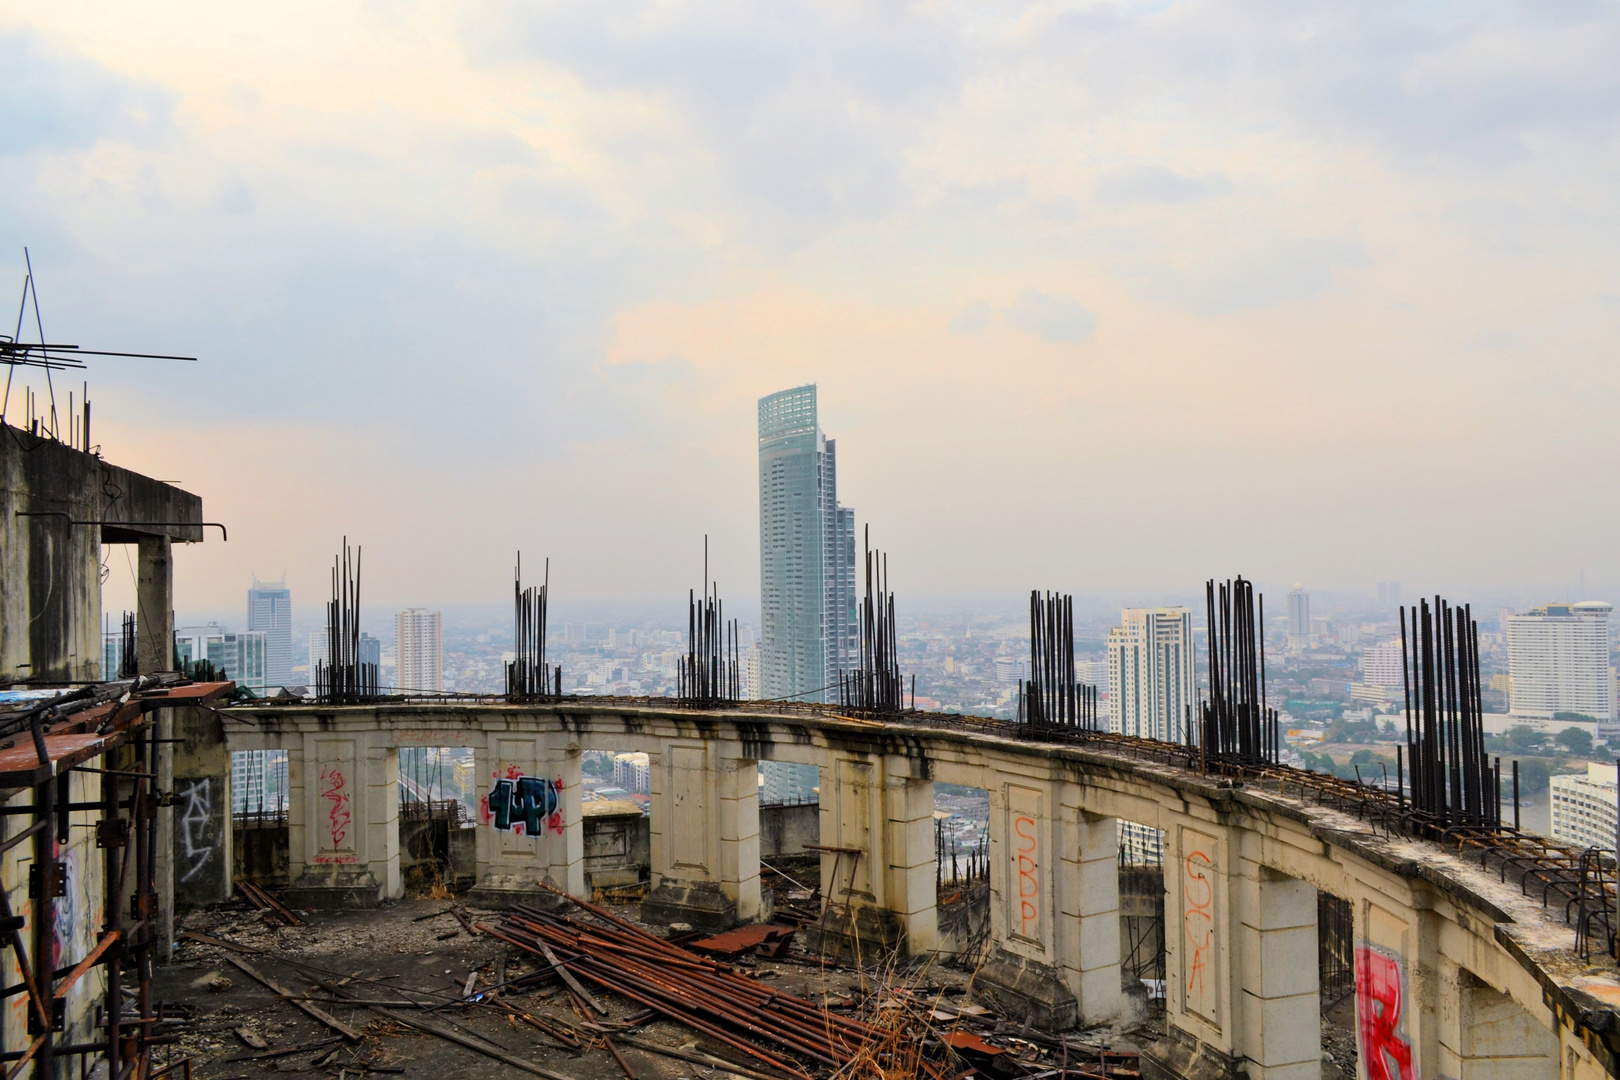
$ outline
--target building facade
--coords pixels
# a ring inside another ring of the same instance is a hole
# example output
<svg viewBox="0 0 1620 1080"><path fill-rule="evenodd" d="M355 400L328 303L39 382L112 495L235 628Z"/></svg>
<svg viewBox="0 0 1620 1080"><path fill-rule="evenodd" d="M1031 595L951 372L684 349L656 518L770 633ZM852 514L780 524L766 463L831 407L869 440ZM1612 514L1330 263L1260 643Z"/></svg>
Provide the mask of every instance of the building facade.
<svg viewBox="0 0 1620 1080"><path fill-rule="evenodd" d="M1110 730L1119 733L1177 742L1183 741L1186 722L1195 703L1193 642L1190 610L1182 607L1123 610L1122 625L1111 630L1107 641Z"/></svg>
<svg viewBox="0 0 1620 1080"><path fill-rule="evenodd" d="M1610 617L1612 605L1597 600L1577 603L1555 603L1506 617L1510 676L1510 712L1518 716L1552 718L1558 713L1576 713L1606 725L1614 719L1614 683L1610 665Z"/></svg>
<svg viewBox="0 0 1620 1080"><path fill-rule="evenodd" d="M1397 641L1388 641L1369 646L1363 651L1363 682L1395 690L1405 690L1401 644Z"/></svg>
<svg viewBox="0 0 1620 1080"><path fill-rule="evenodd" d="M292 678L291 610L290 593L284 578L279 582L261 582L255 577L248 593L247 630L264 632L266 641L265 675L267 686L278 687L289 685Z"/></svg>
<svg viewBox="0 0 1620 1080"><path fill-rule="evenodd" d="M858 661L857 576L853 511L837 505L836 442L826 438L818 424L816 387L810 384L760 398L758 413L762 622L760 692L762 697L815 701L835 700L839 673L853 670Z"/></svg>
<svg viewBox="0 0 1620 1080"><path fill-rule="evenodd" d="M1612 851L1616 845L1616 766L1588 762L1586 775L1556 775L1550 779L1552 837L1583 847L1596 847Z"/></svg>
<svg viewBox="0 0 1620 1080"><path fill-rule="evenodd" d="M1296 583L1287 595L1287 647L1292 650L1308 648L1313 645L1309 595L1300 584Z"/></svg>
<svg viewBox="0 0 1620 1080"><path fill-rule="evenodd" d="M443 689L442 660L442 613L413 608L398 612L395 617L396 689L401 691L438 692Z"/></svg>

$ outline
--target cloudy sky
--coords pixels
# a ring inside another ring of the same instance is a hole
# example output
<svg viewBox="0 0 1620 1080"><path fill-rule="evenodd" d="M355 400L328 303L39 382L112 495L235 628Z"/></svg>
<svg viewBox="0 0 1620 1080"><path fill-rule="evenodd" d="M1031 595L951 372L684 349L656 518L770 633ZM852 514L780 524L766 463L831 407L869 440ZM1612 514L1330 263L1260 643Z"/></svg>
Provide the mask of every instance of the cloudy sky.
<svg viewBox="0 0 1620 1080"><path fill-rule="evenodd" d="M819 383L823 427L839 440L842 495L890 552L896 587L919 597L1057 587L1085 593L1186 591L1231 572L1354 592L1385 578L1468 596L1570 591L1579 574L1620 601L1615 411L1620 337L1620 8L1577 0L1419 2L866 3L291 1L280 3L0 3L0 282L21 288L21 246L31 248L48 336L89 346L197 354L198 365L108 361L91 372L98 438L111 459L195 490L232 536L182 553L177 601L183 610L236 610L250 574L288 576L300 601L315 603L342 536L365 545L368 595L378 604L498 602L509 587L512 551L551 555L558 591L602 600L685 599L708 531L727 595L758 596L755 399L790 384Z"/></svg>

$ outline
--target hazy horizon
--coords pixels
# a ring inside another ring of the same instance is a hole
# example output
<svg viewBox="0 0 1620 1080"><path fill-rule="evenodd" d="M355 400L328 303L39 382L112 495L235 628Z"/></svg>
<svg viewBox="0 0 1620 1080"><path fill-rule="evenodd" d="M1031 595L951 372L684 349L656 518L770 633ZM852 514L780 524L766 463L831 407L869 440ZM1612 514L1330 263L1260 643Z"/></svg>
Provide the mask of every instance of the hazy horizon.
<svg viewBox="0 0 1620 1080"><path fill-rule="evenodd" d="M1370 595L1377 580L1491 609L1585 595L1620 601L1614 356L1620 343L1618 9L1598 3L1366 6L1204 2L712 6L403 0L258 9L172 0L134 8L76 2L0 12L10 136L1 147L0 284L21 291L23 245L30 246L46 337L89 347L198 355L199 363L97 360L88 372L97 439L110 461L194 490L231 539L178 549L175 604L182 617L242 611L250 576L288 576L299 610L318 612L342 537L365 548L366 610L506 603L514 553L550 559L559 603L681 612L709 534L713 574L736 614L758 618L756 399L815 381L824 430L839 443L839 496L885 552L901 605L957 596L1018 599L1034 586L1146 605L1242 572L1279 597L1296 580L1320 597ZM132 565L111 550L106 607L128 606Z"/></svg>

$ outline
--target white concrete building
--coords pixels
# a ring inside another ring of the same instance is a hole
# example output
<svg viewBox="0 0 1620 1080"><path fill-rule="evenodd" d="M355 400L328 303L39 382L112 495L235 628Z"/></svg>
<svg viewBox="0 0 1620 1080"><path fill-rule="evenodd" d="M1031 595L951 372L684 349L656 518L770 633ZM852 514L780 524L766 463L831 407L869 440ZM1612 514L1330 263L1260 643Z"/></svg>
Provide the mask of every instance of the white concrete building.
<svg viewBox="0 0 1620 1080"><path fill-rule="evenodd" d="M1184 738L1184 724L1195 701L1193 641L1190 610L1182 607L1122 610L1122 625L1110 631L1107 641L1110 731L1178 742Z"/></svg>
<svg viewBox="0 0 1620 1080"><path fill-rule="evenodd" d="M1588 762L1586 775L1560 775L1551 778L1551 828L1553 837L1584 847L1596 847L1613 851L1616 845L1616 766Z"/></svg>
<svg viewBox="0 0 1620 1080"><path fill-rule="evenodd" d="M1389 641L1368 646L1364 651L1362 664L1364 677L1363 682L1399 691L1404 688L1401 648L1400 641Z"/></svg>
<svg viewBox="0 0 1620 1080"><path fill-rule="evenodd" d="M442 614L421 609L409 609L395 613L396 638L395 643L397 671L395 684L400 690L437 692L443 689L442 666Z"/></svg>
<svg viewBox="0 0 1620 1080"><path fill-rule="evenodd" d="M1578 713L1605 724L1614 719L1614 685L1610 670L1610 603L1586 601L1578 603L1555 603L1506 617L1511 683L1510 712L1516 716L1551 717L1560 712Z"/></svg>
<svg viewBox="0 0 1620 1080"><path fill-rule="evenodd" d="M616 754L613 761L613 773L614 783L628 792L645 794L650 792L650 759L648 754L643 752L629 752Z"/></svg>

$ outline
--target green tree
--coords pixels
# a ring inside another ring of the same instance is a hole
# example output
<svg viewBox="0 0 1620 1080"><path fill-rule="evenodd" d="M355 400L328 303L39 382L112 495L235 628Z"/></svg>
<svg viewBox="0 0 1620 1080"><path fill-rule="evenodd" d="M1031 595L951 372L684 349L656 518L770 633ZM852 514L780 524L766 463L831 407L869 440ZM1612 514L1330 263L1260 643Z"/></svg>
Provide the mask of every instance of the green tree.
<svg viewBox="0 0 1620 1080"><path fill-rule="evenodd" d="M1574 754L1585 756L1591 753L1593 745L1592 735L1587 730L1573 726L1565 729L1555 736L1556 741Z"/></svg>
<svg viewBox="0 0 1620 1080"><path fill-rule="evenodd" d="M1521 794L1536 792L1546 788L1552 771L1547 760L1539 758L1525 758L1520 760L1520 776Z"/></svg>
<svg viewBox="0 0 1620 1080"><path fill-rule="evenodd" d="M1545 742L1544 736L1534 729L1527 726L1515 726L1508 731L1507 738L1508 743L1515 753L1524 754L1539 749Z"/></svg>
<svg viewBox="0 0 1620 1080"><path fill-rule="evenodd" d="M1362 765L1369 765L1373 763L1374 757L1372 751L1365 749L1360 749L1353 752L1349 760L1349 764L1353 766Z"/></svg>

